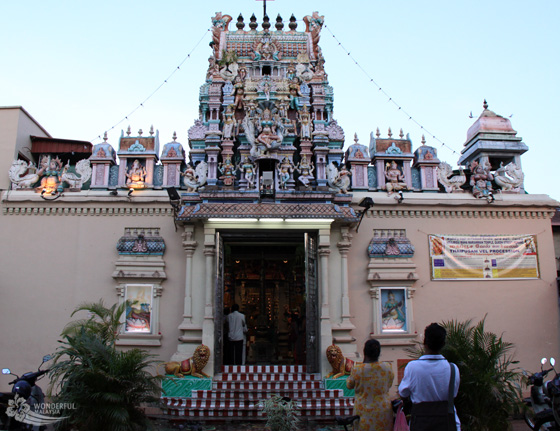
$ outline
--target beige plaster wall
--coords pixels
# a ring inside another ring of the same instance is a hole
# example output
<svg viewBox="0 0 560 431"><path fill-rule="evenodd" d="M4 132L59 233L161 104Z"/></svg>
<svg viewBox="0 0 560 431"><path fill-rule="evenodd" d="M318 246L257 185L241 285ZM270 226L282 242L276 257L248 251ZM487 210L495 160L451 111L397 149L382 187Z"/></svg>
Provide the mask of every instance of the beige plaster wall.
<svg viewBox="0 0 560 431"><path fill-rule="evenodd" d="M545 196L516 196L509 206L506 198L495 206L488 204L484 201L473 201L470 196L463 199L457 198L453 206L444 205L434 206L422 203L426 195L415 199L407 197L409 204L374 206L364 219L354 239L349 258L353 269L349 272L350 294L353 322L356 327L354 333L360 352L365 341L370 338L372 327L372 301L367 280L367 247L372 237L373 229L406 229L407 236L415 247L413 260L420 279L412 286L416 289L412 300L415 329L420 335L428 324L454 319L461 320L472 319L475 323L486 316L486 328L498 334L503 334L505 339L516 344L515 356L520 362L521 367L531 370L538 368L541 357L559 356L558 305L554 251L550 219L552 209L543 203L554 203ZM501 280L431 281L428 242L428 234L536 234L539 256L540 278L533 280ZM401 346L382 348L382 360L392 361L396 373L396 359L408 359ZM517 217L503 216L510 211L528 210L530 214ZM385 199L380 193L377 199Z"/></svg>
<svg viewBox="0 0 560 431"><path fill-rule="evenodd" d="M348 256L348 282L351 322L355 327L349 334L356 339L354 345L346 345L347 350L360 352L372 329L372 300L367 279L367 248L374 229L404 229L415 248L414 261L419 279L413 286L416 290L412 301L416 329L420 334L430 322L454 319L477 321L487 315L487 328L505 336L517 345L516 356L522 367L534 370L542 356L558 356L558 301L553 241L550 223L551 208L558 204L544 196L517 196L491 205L468 196L439 196L423 194L409 195L401 205L384 193L371 193L376 204L364 218L357 234L352 228L352 243ZM166 274L160 305L160 325L163 346L150 349L163 360L168 360L176 351L180 332L177 328L183 320L185 288L185 253L182 246L181 226L176 232L166 192L146 191L129 199L124 196L113 198L105 191L88 191L68 193L55 201L43 201L38 194L28 191L16 191L0 195L0 237L3 243L0 253L0 364L19 373L35 369L43 355L55 351L62 327L69 321L72 310L82 302L103 298L108 305L117 301L116 284L112 277L118 255L115 246L127 227L159 227L166 244L164 257ZM448 234L537 234L541 277L537 280L483 281L431 281L427 237L429 233ZM328 281L330 324L335 326L341 322L343 272L341 268L340 226L334 224L330 234ZM202 326L204 321L206 257L204 251L204 232L202 223L195 225L195 239L198 243L193 258L192 314L194 323ZM382 359L393 361L396 373L396 360L407 358L402 346L383 348ZM0 390L7 390L7 379L0 379ZM365 194L356 194L353 201L358 203ZM508 215L510 211L521 211L522 216Z"/></svg>
<svg viewBox="0 0 560 431"><path fill-rule="evenodd" d="M2 332L0 339L0 365L11 369L18 374L35 369L44 354L51 353L57 348L60 332L71 319L70 314L78 304L102 299L109 305L117 302L116 282L112 277L118 255L116 248L117 241L124 233L125 227L160 227L166 246L164 257L168 279L163 282L163 293L160 301L160 329L163 336L162 346L150 349L163 359L167 361L176 350L179 333L177 327L182 322L184 296L185 260L180 231L176 234L171 213L156 215L133 214L124 215L10 215L0 211L0 235L3 245L0 250L0 325ZM62 201L17 204L18 207L56 208L66 206ZM161 205L140 205L144 210L161 208L167 210L170 206L166 203ZM8 379L0 379L0 389L6 389ZM83 204L84 208L96 207L91 204ZM124 204L130 208L134 205Z"/></svg>

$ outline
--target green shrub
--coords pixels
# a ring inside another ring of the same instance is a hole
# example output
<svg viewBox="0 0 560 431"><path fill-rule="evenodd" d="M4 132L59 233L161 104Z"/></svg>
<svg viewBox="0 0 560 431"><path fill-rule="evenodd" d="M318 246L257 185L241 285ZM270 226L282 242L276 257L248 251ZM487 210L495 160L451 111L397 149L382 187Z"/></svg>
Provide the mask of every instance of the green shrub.
<svg viewBox="0 0 560 431"><path fill-rule="evenodd" d="M458 395L454 402L464 431L483 431L506 430L510 428L510 416L518 411L521 395L522 373L513 357L514 345L494 333L484 330L485 318L473 326L471 320L461 322L453 320L440 323L447 331L446 345L441 353L447 360L456 364L460 371L461 380ZM419 343L415 348L409 350L410 357L418 358L422 353L422 347Z"/></svg>
<svg viewBox="0 0 560 431"><path fill-rule="evenodd" d="M141 408L142 404L159 401L160 377L152 375L149 371L156 364L151 355L142 349L117 350L115 343L120 325L120 321L125 306L106 308L101 302L92 304L85 304L77 308L72 315L81 310L89 311L93 315L90 319L73 322L64 329L62 344L55 354L55 364L50 372L52 380L51 391L58 390L55 402L72 404L74 408L61 412L68 418L58 424L58 429L73 429L81 431L138 431L148 429L151 425Z"/></svg>

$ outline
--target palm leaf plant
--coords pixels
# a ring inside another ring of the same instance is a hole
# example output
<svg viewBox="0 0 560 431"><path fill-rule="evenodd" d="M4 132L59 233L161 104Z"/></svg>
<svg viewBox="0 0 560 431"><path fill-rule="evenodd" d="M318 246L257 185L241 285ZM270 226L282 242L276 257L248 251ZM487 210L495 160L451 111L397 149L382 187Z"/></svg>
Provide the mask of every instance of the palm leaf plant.
<svg viewBox="0 0 560 431"><path fill-rule="evenodd" d="M158 401L160 389L160 377L152 375L149 370L157 364L148 352L140 349L118 350L115 344L125 306L114 306L107 308L101 302L90 304L84 304L78 307L72 315L79 311L90 311L90 318L70 323L63 331L61 345L55 355L55 364L50 372L52 381L50 391L57 390L55 402L64 403L73 407L61 413L68 418L58 424L58 429L72 429L82 431L138 431L148 429L150 424L141 407L146 404Z"/></svg>
<svg viewBox="0 0 560 431"><path fill-rule="evenodd" d="M460 371L461 382L455 404L459 416L461 421L463 430L480 431L507 430L510 426L510 416L518 411L521 392L522 371L517 367L518 361L514 360L513 354L515 346L496 334L485 330L485 318L475 325L469 320L462 322L453 320L440 323L447 331L447 339L442 354L447 360L456 364ZM422 355L422 345L419 344L408 350L410 357L417 358Z"/></svg>

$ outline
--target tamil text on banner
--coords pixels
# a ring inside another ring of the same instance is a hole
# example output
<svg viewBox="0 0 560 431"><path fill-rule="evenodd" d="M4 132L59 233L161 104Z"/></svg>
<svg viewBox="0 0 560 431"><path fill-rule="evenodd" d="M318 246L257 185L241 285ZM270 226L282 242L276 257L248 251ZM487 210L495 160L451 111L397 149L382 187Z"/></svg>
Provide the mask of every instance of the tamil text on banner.
<svg viewBox="0 0 560 431"><path fill-rule="evenodd" d="M538 278L539 274L536 235L441 235L429 234L430 257L433 280L465 279L521 279Z"/></svg>

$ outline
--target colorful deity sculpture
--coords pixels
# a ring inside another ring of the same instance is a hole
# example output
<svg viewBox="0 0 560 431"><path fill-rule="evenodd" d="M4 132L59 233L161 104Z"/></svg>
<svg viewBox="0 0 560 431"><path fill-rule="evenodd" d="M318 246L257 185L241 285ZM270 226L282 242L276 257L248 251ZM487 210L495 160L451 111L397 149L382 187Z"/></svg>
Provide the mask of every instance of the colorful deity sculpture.
<svg viewBox="0 0 560 431"><path fill-rule="evenodd" d="M277 167L279 179L279 187L282 189L286 189L294 169L293 163L285 156L283 160Z"/></svg>
<svg viewBox="0 0 560 431"><path fill-rule="evenodd" d="M489 196L492 192L492 181L494 177L490 171L490 165L483 166L476 161L472 161L469 166L471 171L470 184L472 187L472 193L475 198L485 198Z"/></svg>
<svg viewBox="0 0 560 431"><path fill-rule="evenodd" d="M36 173L42 178L38 189L43 194L54 194L62 192L62 170L63 168L61 160L57 157L53 159L49 156L43 156L40 163L41 167Z"/></svg>
<svg viewBox="0 0 560 431"><path fill-rule="evenodd" d="M298 181L302 183L306 188L310 188L310 183L314 178L313 174L314 168L313 163L309 162L306 155L304 154L301 159L296 168L299 174Z"/></svg>
<svg viewBox="0 0 560 431"><path fill-rule="evenodd" d="M140 189L145 187L145 179L147 174L146 169L140 162L139 159L135 159L133 162L131 167L127 173L125 174L127 179L126 182L126 186L133 189Z"/></svg>
<svg viewBox="0 0 560 431"><path fill-rule="evenodd" d="M405 190L408 188L405 179L404 175L398 167L396 162L394 160L386 164L385 173L386 181L386 187L388 194L392 194L394 192Z"/></svg>
<svg viewBox="0 0 560 431"><path fill-rule="evenodd" d="M234 184L236 171L236 167L232 164L231 159L229 155L225 157L223 162L219 163L218 167L220 171L223 175L219 179L223 181L225 186L230 186Z"/></svg>
<svg viewBox="0 0 560 431"><path fill-rule="evenodd" d="M246 181L246 189L252 189L256 188L255 179L255 165L250 161L248 156L245 156L243 162L238 165L238 167L242 173L243 177Z"/></svg>

